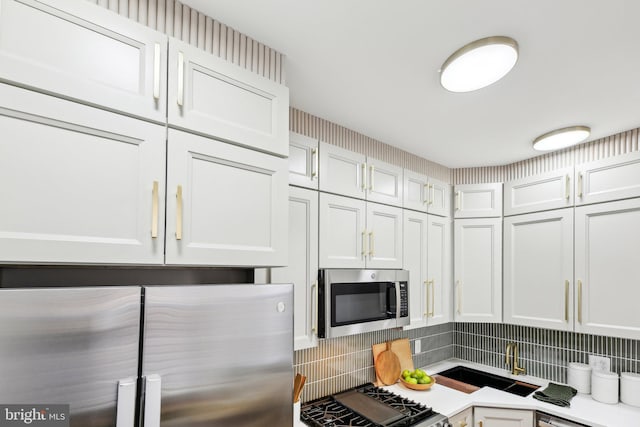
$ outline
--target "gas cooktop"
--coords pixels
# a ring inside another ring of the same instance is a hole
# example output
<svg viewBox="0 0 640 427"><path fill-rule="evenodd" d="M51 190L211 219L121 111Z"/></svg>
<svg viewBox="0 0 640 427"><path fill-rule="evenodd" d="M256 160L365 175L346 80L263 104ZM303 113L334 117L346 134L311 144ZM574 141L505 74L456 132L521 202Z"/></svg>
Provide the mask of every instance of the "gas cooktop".
<svg viewBox="0 0 640 427"><path fill-rule="evenodd" d="M367 427L403 427L407 426L424 427L449 427L446 417L434 411L425 405L413 401L368 383L334 395L318 399L304 404L301 409L301 420L310 427L344 427L348 426Z"/></svg>

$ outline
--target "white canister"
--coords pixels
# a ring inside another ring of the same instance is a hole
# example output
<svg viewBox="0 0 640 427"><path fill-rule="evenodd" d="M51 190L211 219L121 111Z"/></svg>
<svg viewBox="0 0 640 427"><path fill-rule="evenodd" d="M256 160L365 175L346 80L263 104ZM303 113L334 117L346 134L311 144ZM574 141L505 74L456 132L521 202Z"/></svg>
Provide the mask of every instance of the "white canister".
<svg viewBox="0 0 640 427"><path fill-rule="evenodd" d="M567 381L568 385L576 389L578 393L588 394L591 393L591 382L592 370L591 366L581 363L577 363L573 362L569 363L568 372L568 377Z"/></svg>
<svg viewBox="0 0 640 427"><path fill-rule="evenodd" d="M614 404L618 403L619 391L619 383L618 374L607 371L599 371L595 370L592 372L591 389L593 399L603 403Z"/></svg>
<svg viewBox="0 0 640 427"><path fill-rule="evenodd" d="M626 372L621 373L620 399L623 403L634 406L640 407L640 374Z"/></svg>

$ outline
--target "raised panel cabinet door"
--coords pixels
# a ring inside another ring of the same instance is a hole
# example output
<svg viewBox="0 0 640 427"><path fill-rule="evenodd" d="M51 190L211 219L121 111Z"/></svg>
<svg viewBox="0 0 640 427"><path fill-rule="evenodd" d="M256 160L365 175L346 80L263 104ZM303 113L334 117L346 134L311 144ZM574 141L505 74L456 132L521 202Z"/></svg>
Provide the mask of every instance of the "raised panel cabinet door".
<svg viewBox="0 0 640 427"><path fill-rule="evenodd" d="M575 169L575 191L576 195L575 204L579 205L603 202L635 197L640 197L640 152L634 152L596 161L577 165Z"/></svg>
<svg viewBox="0 0 640 427"><path fill-rule="evenodd" d="M403 201L403 168L386 163L376 159L367 158L367 200L372 202L381 203L402 207Z"/></svg>
<svg viewBox="0 0 640 427"><path fill-rule="evenodd" d="M502 183L484 183L482 184L470 184L458 185L455 188L454 201L454 218L461 218L502 217Z"/></svg>
<svg viewBox="0 0 640 427"><path fill-rule="evenodd" d="M452 427L474 427L473 420L473 408L469 408L456 414L450 417L449 418L449 422Z"/></svg>
<svg viewBox="0 0 640 427"><path fill-rule="evenodd" d="M169 128L168 139L167 186L167 220L166 263L177 265L256 266L283 266L287 264L288 224L288 207L287 160L281 158Z"/></svg>
<svg viewBox="0 0 640 427"><path fill-rule="evenodd" d="M287 267L271 268L271 283L293 283L294 289L294 351L317 346L316 330L317 326L317 311L318 243L318 200L319 196L317 191L294 187L289 187L289 254Z"/></svg>
<svg viewBox="0 0 640 427"><path fill-rule="evenodd" d="M501 322L502 315L502 220L498 218L456 220L454 224L454 267L455 321L476 322Z"/></svg>
<svg viewBox="0 0 640 427"><path fill-rule="evenodd" d="M0 263L105 264L162 264L164 248L165 127L0 83L0 174L0 201Z"/></svg>
<svg viewBox="0 0 640 427"><path fill-rule="evenodd" d="M22 86L101 107L164 123L166 119L166 81L167 37L159 33L89 2L68 0L1 0L0 5L0 79Z"/></svg>
<svg viewBox="0 0 640 427"><path fill-rule="evenodd" d="M451 217L451 203L452 189L451 185L441 181L429 178L428 188L427 211L429 214L447 217Z"/></svg>
<svg viewBox="0 0 640 427"><path fill-rule="evenodd" d="M573 206L573 167L569 167L554 171L520 179L511 181L505 183L504 194L504 215L506 216L568 207Z"/></svg>
<svg viewBox="0 0 640 427"><path fill-rule="evenodd" d="M429 179L427 176L405 169L403 173L404 180L403 191L403 207L406 209L410 209L422 212L426 212L430 195L429 188Z"/></svg>
<svg viewBox="0 0 640 427"><path fill-rule="evenodd" d="M319 268L364 268L367 252L368 237L366 227L366 201L328 194L320 193L319 220Z"/></svg>
<svg viewBox="0 0 640 427"><path fill-rule="evenodd" d="M506 323L564 330L573 330L573 207L557 210L509 217L504 219L504 319Z"/></svg>
<svg viewBox="0 0 640 427"><path fill-rule="evenodd" d="M428 274L427 278L429 295L428 302L430 306L428 312L428 325L434 325L453 321L452 290L452 261L453 257L452 248L452 220L434 215L428 215L428 253L427 268Z"/></svg>
<svg viewBox="0 0 640 427"><path fill-rule="evenodd" d="M637 246L640 241L640 198L579 207L575 209L575 243L576 317L575 328L577 332L640 339L640 316L638 316L638 302L640 298L640 287L637 282L640 275L640 251Z"/></svg>
<svg viewBox="0 0 640 427"><path fill-rule="evenodd" d="M366 156L320 141L320 165L319 170L320 174L319 185L321 191L343 195L361 199L366 198L367 184Z"/></svg>
<svg viewBox="0 0 640 427"><path fill-rule="evenodd" d="M288 156L289 144L289 89L284 86L179 40L170 37L169 44L168 122L169 126L211 136L221 140L275 154L281 156Z"/></svg>
<svg viewBox="0 0 640 427"><path fill-rule="evenodd" d="M410 324L404 327L404 330L427 326L429 303L428 299L429 295L429 288L427 272L427 262L428 238L427 234L428 226L428 217L425 213L417 212L405 209L403 212L404 221L403 232L403 269L409 271L409 304Z"/></svg>
<svg viewBox="0 0 640 427"><path fill-rule="evenodd" d="M403 220L402 209L396 207L367 202L366 210L367 246L366 268L381 268L398 269L402 268Z"/></svg>
<svg viewBox="0 0 640 427"><path fill-rule="evenodd" d="M473 416L474 420L474 426L489 427L534 427L534 412L529 410L494 408L474 407L474 412Z"/></svg>
<svg viewBox="0 0 640 427"><path fill-rule="evenodd" d="M289 141L289 156L288 160L289 166L289 184L318 190L319 182L318 178L319 166L319 140L292 132L290 132Z"/></svg>

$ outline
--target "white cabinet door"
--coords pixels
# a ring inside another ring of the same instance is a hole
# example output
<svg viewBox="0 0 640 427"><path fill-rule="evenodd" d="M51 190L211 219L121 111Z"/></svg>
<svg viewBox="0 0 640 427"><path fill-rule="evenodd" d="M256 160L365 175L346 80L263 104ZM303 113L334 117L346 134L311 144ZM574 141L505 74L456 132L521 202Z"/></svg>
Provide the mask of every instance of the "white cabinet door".
<svg viewBox="0 0 640 427"><path fill-rule="evenodd" d="M528 410L494 408L476 407L474 409L474 425L484 427L534 427L534 411Z"/></svg>
<svg viewBox="0 0 640 427"><path fill-rule="evenodd" d="M288 195L287 174L287 160L176 130L169 129L167 176L167 226L166 263L184 265L253 266L283 266L287 264Z"/></svg>
<svg viewBox="0 0 640 427"><path fill-rule="evenodd" d="M343 195L363 199L366 197L366 181L367 177L366 164L366 156L346 150L336 146L321 142L320 145L320 166L319 170L320 174L319 185L321 191Z"/></svg>
<svg viewBox="0 0 640 427"><path fill-rule="evenodd" d="M403 199L403 168L386 163L376 159L368 158L367 163L368 174L367 179L367 200L372 202L381 203L402 207Z"/></svg>
<svg viewBox="0 0 640 427"><path fill-rule="evenodd" d="M573 208L563 209L504 218L504 319L506 323L573 331Z"/></svg>
<svg viewBox="0 0 640 427"><path fill-rule="evenodd" d="M512 181L505 183L504 196L504 216L568 207L573 206L573 187L571 182L573 175L573 167L569 167L546 173Z"/></svg>
<svg viewBox="0 0 640 427"><path fill-rule="evenodd" d="M502 216L502 183L486 183L484 184L470 184L458 185L455 187L454 204L454 218L494 217L498 217Z"/></svg>
<svg viewBox="0 0 640 427"><path fill-rule="evenodd" d="M579 207L575 209L575 248L576 316L575 331L584 333L640 339L640 317L638 313L638 301L640 301L640 287L637 282L640 275L640 198Z"/></svg>
<svg viewBox="0 0 640 427"><path fill-rule="evenodd" d="M289 187L289 254L287 267L271 269L271 283L294 283L294 351L317 346L316 328L317 324L317 292L318 258L318 192L301 188Z"/></svg>
<svg viewBox="0 0 640 427"><path fill-rule="evenodd" d="M403 207L406 209L410 209L423 212L426 212L430 194L429 183L429 179L427 176L405 169L404 172Z"/></svg>
<svg viewBox="0 0 640 427"><path fill-rule="evenodd" d="M288 156L289 114L289 93L288 88L179 40L170 38L169 47L168 120L170 126L212 136L218 139L282 156Z"/></svg>
<svg viewBox="0 0 640 427"><path fill-rule="evenodd" d="M470 219L456 220L454 226L454 239L455 321L476 322L500 322L502 317L502 221L499 217L486 219Z"/></svg>
<svg viewBox="0 0 640 427"><path fill-rule="evenodd" d="M452 427L473 427L473 408L469 408L450 417L449 418L449 422Z"/></svg>
<svg viewBox="0 0 640 427"><path fill-rule="evenodd" d="M165 127L160 126L53 97L2 84L0 88L0 183L0 201L0 263L18 263L162 264L164 248Z"/></svg>
<svg viewBox="0 0 640 427"><path fill-rule="evenodd" d="M166 66L167 36L85 1L61 0L0 0L0 75L3 80L45 92L160 122L166 121Z"/></svg>
<svg viewBox="0 0 640 427"><path fill-rule="evenodd" d="M366 242L367 246L366 251L367 255L366 264L366 268L397 269L402 268L402 251L403 239L402 226L403 220L401 208L367 202L366 207L366 221L367 237Z"/></svg>
<svg viewBox="0 0 640 427"><path fill-rule="evenodd" d="M635 152L593 162L576 165L576 205L596 203L640 196L640 152Z"/></svg>
<svg viewBox="0 0 640 427"><path fill-rule="evenodd" d="M318 153L319 144L319 140L295 133L290 132L289 141L289 156L288 160L289 166L289 184L314 189L318 190L319 151Z"/></svg>
<svg viewBox="0 0 640 427"><path fill-rule="evenodd" d="M320 225L319 264L320 268L365 268L365 257L369 254L365 252L368 237L366 229L366 201L322 193L320 193Z"/></svg>
<svg viewBox="0 0 640 427"><path fill-rule="evenodd" d="M452 232L452 223L451 219L439 217L434 215L428 215L428 259L427 263L429 295L428 299L430 306L428 312L428 325L444 324L453 320L452 309Z"/></svg>
<svg viewBox="0 0 640 427"><path fill-rule="evenodd" d="M410 324L403 329L412 329L427 326L427 322L429 305L429 289L427 263L428 255L428 218L427 214L404 209L403 213L404 217L403 236L403 269L409 271L409 302Z"/></svg>
<svg viewBox="0 0 640 427"><path fill-rule="evenodd" d="M429 178L428 191L427 210L429 214L447 217L451 217L451 196L452 194L451 185L441 181Z"/></svg>

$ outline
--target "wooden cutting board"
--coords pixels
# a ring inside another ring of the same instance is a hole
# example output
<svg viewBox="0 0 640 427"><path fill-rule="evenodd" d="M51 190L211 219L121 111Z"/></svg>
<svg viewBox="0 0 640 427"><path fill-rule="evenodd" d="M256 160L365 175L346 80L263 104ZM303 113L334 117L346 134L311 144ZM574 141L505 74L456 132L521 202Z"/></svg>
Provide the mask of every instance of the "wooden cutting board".
<svg viewBox="0 0 640 427"><path fill-rule="evenodd" d="M375 360L375 369L377 377L383 385L388 385L395 384L398 380L401 374L400 363L398 357L391 349L391 342L386 342L386 349L379 354Z"/></svg>
<svg viewBox="0 0 640 427"><path fill-rule="evenodd" d="M400 364L401 372L406 369L413 371L414 367L413 361L411 355L409 340L405 338L391 341L391 349L398 357ZM380 353L386 350L386 342L374 344L373 343L372 348L374 363ZM382 383L381 379L376 374L376 385L381 385Z"/></svg>

